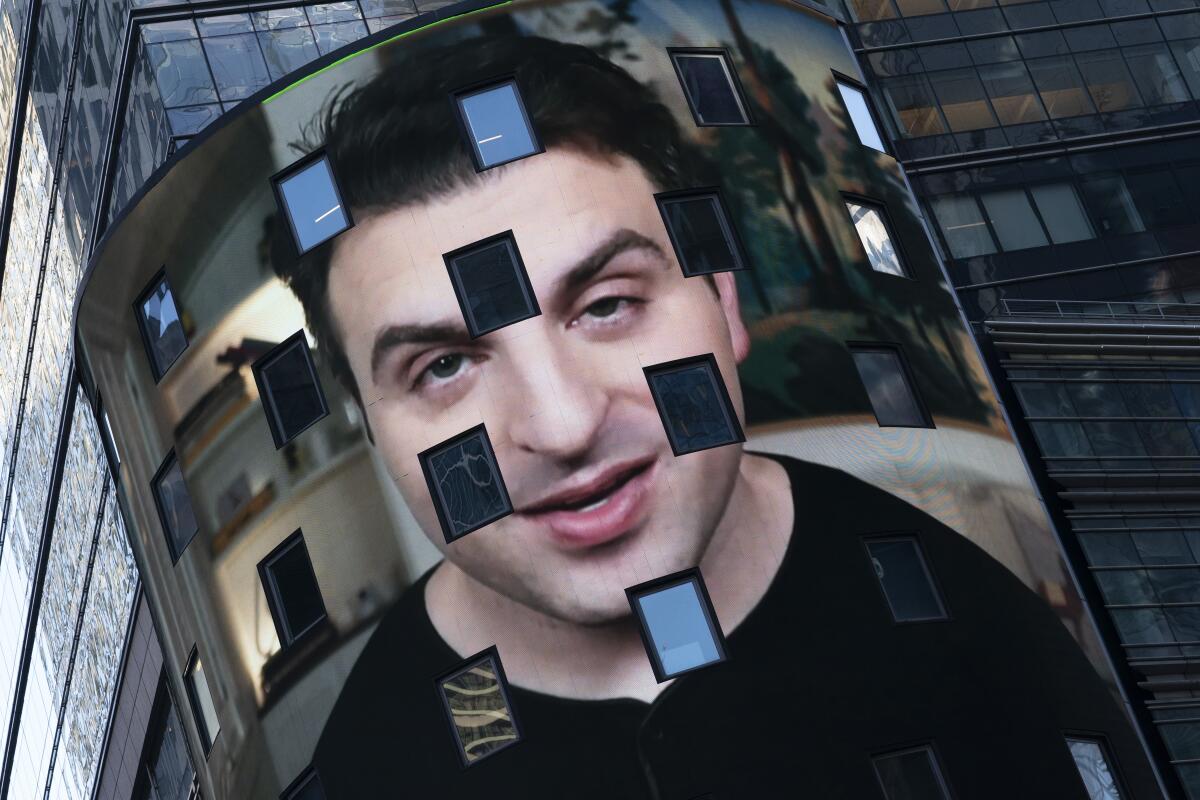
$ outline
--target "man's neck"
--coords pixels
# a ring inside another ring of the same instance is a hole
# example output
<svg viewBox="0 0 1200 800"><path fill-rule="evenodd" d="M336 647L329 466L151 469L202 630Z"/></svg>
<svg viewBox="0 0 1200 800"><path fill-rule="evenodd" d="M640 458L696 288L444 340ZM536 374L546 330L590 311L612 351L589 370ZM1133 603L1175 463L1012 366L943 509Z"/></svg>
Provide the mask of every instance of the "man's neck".
<svg viewBox="0 0 1200 800"><path fill-rule="evenodd" d="M650 702L669 684L656 683L632 616L604 626L582 626L547 616L486 587L449 562L445 562L432 574L424 595L429 615L436 630L455 651L464 656L495 644L501 652L507 676L514 685L557 696L580 699L631 697ZM742 460L730 500L699 565L726 636L738 627L764 596L782 563L791 535L795 510L787 474L775 460L747 454ZM544 668L553 662L555 670Z"/></svg>

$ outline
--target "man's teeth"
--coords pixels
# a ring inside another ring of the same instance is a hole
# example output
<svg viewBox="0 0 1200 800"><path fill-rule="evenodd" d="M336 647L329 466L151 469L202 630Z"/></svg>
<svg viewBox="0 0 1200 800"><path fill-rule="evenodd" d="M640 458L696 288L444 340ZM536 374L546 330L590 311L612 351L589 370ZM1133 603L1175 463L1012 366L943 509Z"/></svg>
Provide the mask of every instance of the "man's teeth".
<svg viewBox="0 0 1200 800"><path fill-rule="evenodd" d="M577 510L579 512L587 512L598 508L606 504L611 500L612 495L611 493L604 496L604 497L597 501L582 507Z"/></svg>

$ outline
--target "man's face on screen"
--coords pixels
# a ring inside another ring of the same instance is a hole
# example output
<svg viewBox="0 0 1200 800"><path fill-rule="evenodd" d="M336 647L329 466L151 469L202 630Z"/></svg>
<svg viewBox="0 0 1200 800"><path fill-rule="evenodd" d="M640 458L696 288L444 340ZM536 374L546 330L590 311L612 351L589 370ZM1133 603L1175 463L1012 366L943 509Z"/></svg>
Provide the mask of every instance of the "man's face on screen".
<svg viewBox="0 0 1200 800"><path fill-rule="evenodd" d="M642 370L644 366L702 353L714 353L740 416L742 402L735 369L747 346L731 276L684 279L653 198L655 189L637 163L625 157L603 159L571 149L557 149L496 170L444 197L363 218L336 243L329 280L331 309L372 425L376 445L423 530L454 564L480 582L535 609L575 622L598 623L629 613L624 588L698 563L728 502L742 455L741 446L727 446L674 458ZM486 425L515 513L445 545L417 454L482 422ZM442 255L511 229L542 313L472 340L469 336Z"/></svg>

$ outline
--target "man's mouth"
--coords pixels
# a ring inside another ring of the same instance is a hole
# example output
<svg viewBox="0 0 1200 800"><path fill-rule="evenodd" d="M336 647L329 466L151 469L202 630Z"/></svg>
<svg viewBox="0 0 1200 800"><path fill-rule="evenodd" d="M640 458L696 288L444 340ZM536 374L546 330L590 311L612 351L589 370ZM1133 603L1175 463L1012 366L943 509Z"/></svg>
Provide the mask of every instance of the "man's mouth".
<svg viewBox="0 0 1200 800"><path fill-rule="evenodd" d="M607 468L591 478L560 489L518 510L526 518L543 526L557 543L570 549L583 549L608 542L624 534L640 522L647 507L646 501L655 471L656 459L650 457L619 463Z"/></svg>

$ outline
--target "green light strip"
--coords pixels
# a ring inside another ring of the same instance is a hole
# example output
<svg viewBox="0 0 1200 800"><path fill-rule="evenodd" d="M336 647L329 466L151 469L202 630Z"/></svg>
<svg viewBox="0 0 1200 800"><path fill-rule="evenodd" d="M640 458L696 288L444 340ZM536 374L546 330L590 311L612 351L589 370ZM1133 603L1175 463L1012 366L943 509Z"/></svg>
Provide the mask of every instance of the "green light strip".
<svg viewBox="0 0 1200 800"><path fill-rule="evenodd" d="M269 103L289 91L304 83L341 64L375 49L416 33L427 30L442 24L511 4L515 0L504 0L493 5L434 21L426 25L401 33L346 56L298 80L263 100L262 105Z"/></svg>

